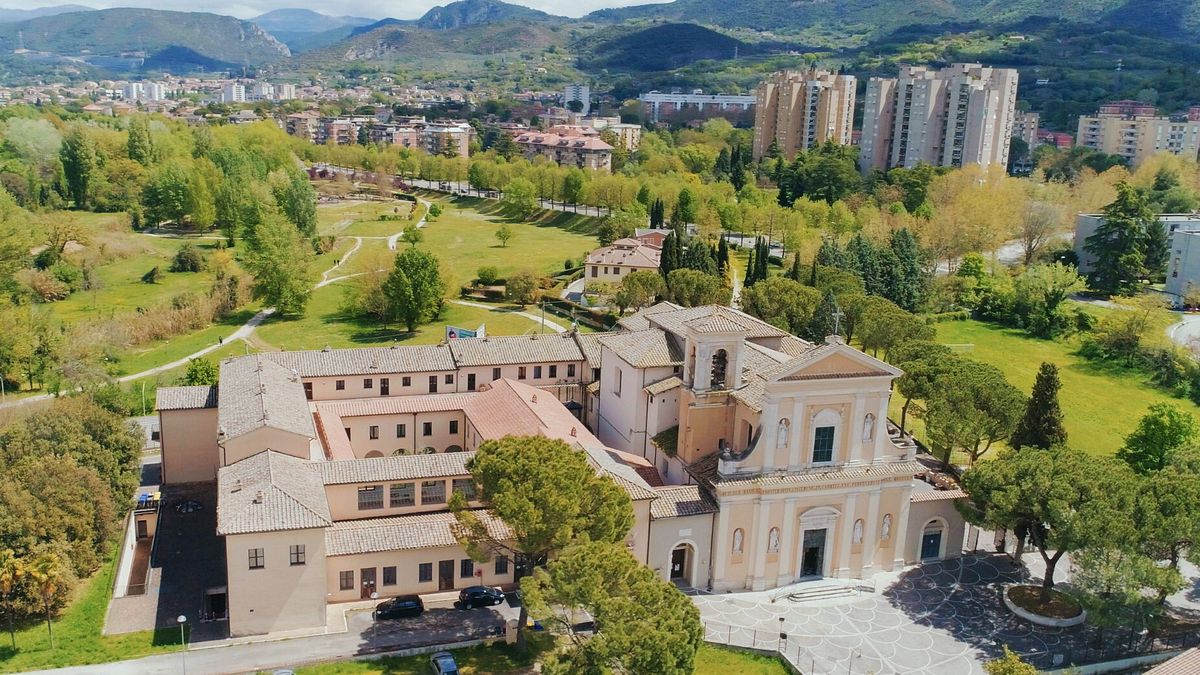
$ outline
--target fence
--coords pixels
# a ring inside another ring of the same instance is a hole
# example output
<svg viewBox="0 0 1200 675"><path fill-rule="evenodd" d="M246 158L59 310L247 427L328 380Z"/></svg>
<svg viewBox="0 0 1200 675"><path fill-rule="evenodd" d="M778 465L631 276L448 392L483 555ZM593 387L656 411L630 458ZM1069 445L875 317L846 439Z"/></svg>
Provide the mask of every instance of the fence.
<svg viewBox="0 0 1200 675"><path fill-rule="evenodd" d="M1025 661L1042 670L1072 666L1081 666L1136 657L1184 650L1200 646L1200 634L1189 632L1163 636L1156 636L1130 628L1101 631L1095 628L1095 638L1081 645L1065 644L1052 651L1035 652L1021 655Z"/></svg>

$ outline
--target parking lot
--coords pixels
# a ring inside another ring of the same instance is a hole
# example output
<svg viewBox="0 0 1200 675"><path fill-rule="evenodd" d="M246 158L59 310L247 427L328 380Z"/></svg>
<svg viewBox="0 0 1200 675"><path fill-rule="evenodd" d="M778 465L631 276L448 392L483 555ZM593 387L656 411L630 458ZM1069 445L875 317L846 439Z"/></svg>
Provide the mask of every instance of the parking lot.
<svg viewBox="0 0 1200 675"><path fill-rule="evenodd" d="M504 604L483 608L463 609L457 608L454 594L424 595L425 611L420 617L385 620L373 622L370 609L355 610L347 614L347 626L349 633L359 635L366 651L394 650L438 644L444 644L491 637L502 637L507 619L517 620L520 611L519 602L511 593Z"/></svg>

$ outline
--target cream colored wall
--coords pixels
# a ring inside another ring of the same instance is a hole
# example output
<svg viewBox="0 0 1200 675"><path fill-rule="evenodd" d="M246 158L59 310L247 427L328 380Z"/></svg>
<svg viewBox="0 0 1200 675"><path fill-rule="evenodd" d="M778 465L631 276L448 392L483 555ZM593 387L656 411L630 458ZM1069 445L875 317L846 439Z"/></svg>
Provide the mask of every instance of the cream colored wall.
<svg viewBox="0 0 1200 675"><path fill-rule="evenodd" d="M585 281L589 283L595 282L602 283L619 283L624 276L632 272L636 268L629 268L617 265L590 264L590 262L587 266L587 270Z"/></svg>
<svg viewBox="0 0 1200 675"><path fill-rule="evenodd" d="M466 420L462 410L411 414L383 415L360 417L342 417L343 428L351 428L350 442L356 457L362 458L373 452L390 457L399 449L411 455L431 446L437 452L446 451L452 444L464 448ZM407 433L404 438L396 438L396 424L405 424ZM370 426L379 426L379 438L375 440L370 439ZM432 424L432 436L423 436L423 425L427 422ZM452 434L449 430L452 421L457 423L457 432ZM334 433L337 431L327 429L325 433Z"/></svg>
<svg viewBox="0 0 1200 675"><path fill-rule="evenodd" d="M704 514L693 516L655 520L651 524L648 566L655 570L663 580L670 580L670 565L672 552L678 546L685 544L691 546L691 555L685 577L690 585L695 588L704 588L708 585L711 566L710 555L715 514Z"/></svg>
<svg viewBox="0 0 1200 675"><path fill-rule="evenodd" d="M223 444L223 465L227 466L269 449L294 456L306 460L310 459L310 445L312 438L277 429L266 427L262 427L239 437L225 440Z"/></svg>
<svg viewBox="0 0 1200 675"><path fill-rule="evenodd" d="M920 562L920 552L925 525L935 520L940 520L944 526L942 537L943 559L950 559L960 557L965 543L966 522L955 507L955 500L938 500L910 504L907 540L904 544L904 559L906 564L915 564Z"/></svg>
<svg viewBox="0 0 1200 675"><path fill-rule="evenodd" d="M493 370L499 367L502 378L510 379L554 393L561 402L580 401L579 386L555 386L567 383L578 383L583 381L587 368L584 361L573 361L541 362L525 364L511 364L507 365L463 367L458 372L458 392L468 392L468 376L473 373L476 377L475 388L476 392L484 385L494 381ZM541 366L541 378L535 377L535 366ZM551 377L549 373L551 365L556 368L556 375ZM520 378L520 368L525 367L525 378ZM571 365L576 369L573 376L568 374Z"/></svg>
<svg viewBox="0 0 1200 675"><path fill-rule="evenodd" d="M444 511L448 509L447 504L452 492L452 478L465 478L469 476L456 476L458 477L432 478L427 480L441 480L446 483L445 488L446 501L427 504L421 502L421 484L423 480L396 481L326 486L325 491L332 519L336 521L395 516ZM382 485L384 489L384 509L358 510L358 488L371 485ZM415 505L408 507L390 507L389 490L390 485L408 482L414 483ZM473 501L470 505L477 506L479 502Z"/></svg>
<svg viewBox="0 0 1200 675"><path fill-rule="evenodd" d="M719 441L723 438L732 443L735 407L725 394L709 395L698 401L694 393L689 389L681 388L679 395L679 425L680 429L679 456L682 461L692 463L717 451ZM710 401L725 401L727 404L709 405Z"/></svg>
<svg viewBox="0 0 1200 675"><path fill-rule="evenodd" d="M204 409L159 411L162 454L162 484L215 481L220 458L217 444L218 422L218 409Z"/></svg>
<svg viewBox="0 0 1200 675"><path fill-rule="evenodd" d="M325 626L326 621L326 562L323 528L225 536L230 635L234 637ZM294 566L290 564L288 548L292 545L305 545L306 564ZM250 570L248 553L251 548L264 548L265 568Z"/></svg>
<svg viewBox="0 0 1200 675"><path fill-rule="evenodd" d="M648 560L651 531L650 507L653 500L647 499L633 502L634 523L626 540L627 547L637 560L645 564Z"/></svg>
<svg viewBox="0 0 1200 675"><path fill-rule="evenodd" d="M380 380L386 377L389 381L389 396L413 395L430 393L428 378L436 375L438 385L437 393L455 392L457 377L454 371L439 371L403 373L380 373L367 376L362 375L327 377L303 378L303 382L312 384L313 394L312 399L318 401L376 397L380 396ZM455 384L445 385L445 377L448 373L455 378ZM339 379L345 382L345 389L340 391L336 389L336 383ZM366 389L363 385L368 376L372 381L372 389ZM403 386L403 377L411 377L411 384L407 387Z"/></svg>
<svg viewBox="0 0 1200 675"><path fill-rule="evenodd" d="M649 442L644 433L646 429L646 415L649 396L642 390L646 385L670 377L673 373L673 368L659 368L637 369L618 356L611 349L603 347L601 393L597 436L606 446L642 456ZM621 378L621 392L618 396L616 384L618 371Z"/></svg>
<svg viewBox="0 0 1200 675"><path fill-rule="evenodd" d="M405 550L342 556L328 557L324 591L331 602L357 601L361 599L361 568L376 568L376 591L381 598L405 594L438 592L438 562L444 560L454 560L454 585L456 589L481 584L495 586L513 583L514 563L510 560L507 574L495 575L494 559L484 563L475 563L475 571L483 570L483 577L460 578L461 560L470 558L462 547L457 545L447 547L412 550ZM340 590L340 571L354 571L355 587L349 591ZM383 570L384 566L397 566L397 584L393 586L383 586ZM419 567L420 563L432 563L432 579L428 582L419 582Z"/></svg>

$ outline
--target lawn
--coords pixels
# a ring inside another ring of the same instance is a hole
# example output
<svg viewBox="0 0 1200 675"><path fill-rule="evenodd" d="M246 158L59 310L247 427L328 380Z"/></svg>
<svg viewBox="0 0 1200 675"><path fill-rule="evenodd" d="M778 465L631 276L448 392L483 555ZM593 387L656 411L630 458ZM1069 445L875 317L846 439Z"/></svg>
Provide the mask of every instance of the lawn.
<svg viewBox="0 0 1200 675"><path fill-rule="evenodd" d="M256 304L232 314L220 322L199 331L178 336L165 340L131 348L124 353L117 364L117 375L123 375L140 372L163 364L172 362L209 346L217 344L235 331L255 314L258 308Z"/></svg>
<svg viewBox="0 0 1200 675"><path fill-rule="evenodd" d="M1070 445L1093 454L1112 454L1122 445L1124 436L1133 430L1139 419L1153 403L1168 401L1194 414L1200 413L1200 408L1186 399L1175 398L1148 382L1145 375L1089 361L1075 354L1075 342L1049 341L1028 337L1021 331L970 320L944 322L937 325L939 342L951 345L966 356L994 365L1003 371L1010 382L1026 393L1030 392L1041 362L1051 362L1058 366L1062 383L1060 398ZM893 397L893 419L899 420L899 397Z"/></svg>
<svg viewBox="0 0 1200 675"><path fill-rule="evenodd" d="M110 555L99 572L81 584L73 601L53 623L55 648L51 651L45 621L34 621L16 631L17 651L13 651L7 634L0 635L0 672L14 672L108 662L179 650L179 629L172 628L113 636L102 636L101 631L105 618L115 565L115 556Z"/></svg>
<svg viewBox="0 0 1200 675"><path fill-rule="evenodd" d="M412 220L407 219L412 202L395 200L391 202L353 201L320 205L318 209L318 232L323 235L354 236L389 236L416 222L420 217L421 209L418 205L417 216ZM385 221L378 219L381 214L402 215L402 219Z"/></svg>
<svg viewBox="0 0 1200 675"><path fill-rule="evenodd" d="M786 675L790 672L778 657L722 647L704 643L697 653L694 671L695 675Z"/></svg>

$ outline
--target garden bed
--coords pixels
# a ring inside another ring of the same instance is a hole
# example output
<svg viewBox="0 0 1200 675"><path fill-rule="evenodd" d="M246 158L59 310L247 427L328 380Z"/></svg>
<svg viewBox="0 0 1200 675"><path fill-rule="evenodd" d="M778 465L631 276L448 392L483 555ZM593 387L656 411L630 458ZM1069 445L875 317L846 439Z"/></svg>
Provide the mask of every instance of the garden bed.
<svg viewBox="0 0 1200 675"><path fill-rule="evenodd" d="M1040 625L1062 627L1078 625L1086 621L1086 613L1078 602L1065 593L1052 589L1044 589L1039 586L1025 585L1011 585L1004 590L1004 602L1009 609L1022 618Z"/></svg>

